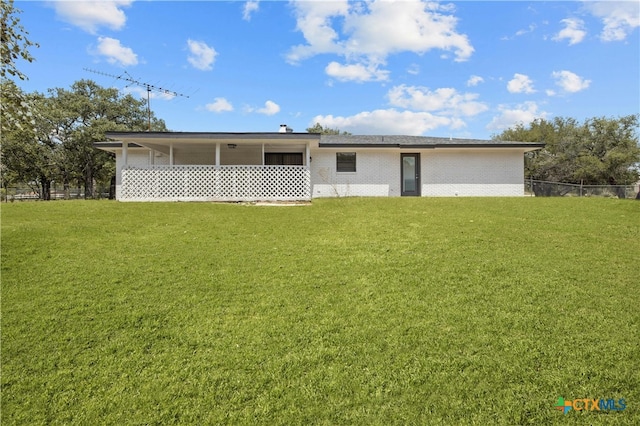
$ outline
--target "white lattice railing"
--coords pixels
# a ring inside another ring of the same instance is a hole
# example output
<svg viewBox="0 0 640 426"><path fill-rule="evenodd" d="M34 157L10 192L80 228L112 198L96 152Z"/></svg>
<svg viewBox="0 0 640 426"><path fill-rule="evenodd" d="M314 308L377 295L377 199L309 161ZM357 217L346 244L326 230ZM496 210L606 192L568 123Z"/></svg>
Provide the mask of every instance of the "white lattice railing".
<svg viewBox="0 0 640 426"><path fill-rule="evenodd" d="M232 166L184 165L182 166L149 166L145 167L127 166L122 170L122 182L119 199L125 201L219 201L310 200L310 172L306 166Z"/></svg>

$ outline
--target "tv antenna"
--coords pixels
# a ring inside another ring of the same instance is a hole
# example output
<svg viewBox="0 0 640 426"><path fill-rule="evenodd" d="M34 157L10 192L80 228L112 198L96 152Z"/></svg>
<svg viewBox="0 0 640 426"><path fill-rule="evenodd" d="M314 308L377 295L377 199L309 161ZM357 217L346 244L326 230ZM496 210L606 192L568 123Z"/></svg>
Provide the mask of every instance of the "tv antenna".
<svg viewBox="0 0 640 426"><path fill-rule="evenodd" d="M143 82L132 77L126 70L120 75L111 74L87 68L83 70L101 75L125 81L129 83L127 86L134 85L145 88L147 93L147 107L148 129L149 133L151 130L151 119L150 98L150 94L152 91L175 97L181 96L182 97L189 98L189 96L144 82Z"/></svg>

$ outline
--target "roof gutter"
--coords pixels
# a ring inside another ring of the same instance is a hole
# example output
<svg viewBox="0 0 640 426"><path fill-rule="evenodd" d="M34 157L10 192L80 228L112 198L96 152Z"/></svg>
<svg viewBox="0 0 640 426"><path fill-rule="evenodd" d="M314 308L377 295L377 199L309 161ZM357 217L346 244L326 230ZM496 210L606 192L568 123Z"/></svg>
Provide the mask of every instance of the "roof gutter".
<svg viewBox="0 0 640 426"><path fill-rule="evenodd" d="M343 143L327 144L322 142L318 144L320 148L390 148L413 149L458 148L544 148L546 144L542 143L520 144L369 144Z"/></svg>

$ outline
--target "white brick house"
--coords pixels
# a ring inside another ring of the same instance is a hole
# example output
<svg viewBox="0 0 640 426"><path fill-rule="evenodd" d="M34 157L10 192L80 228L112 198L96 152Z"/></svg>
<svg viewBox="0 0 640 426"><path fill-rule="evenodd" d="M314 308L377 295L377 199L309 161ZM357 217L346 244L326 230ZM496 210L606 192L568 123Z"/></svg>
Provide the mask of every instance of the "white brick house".
<svg viewBox="0 0 640 426"><path fill-rule="evenodd" d="M541 148L545 144L501 141L404 136L373 136L325 135L284 131L267 133L135 132L110 132L106 136L114 141L95 143L97 148L114 153L116 158L116 199L123 201L225 201L304 200L321 197L354 196L522 196L524 192L524 153Z"/></svg>

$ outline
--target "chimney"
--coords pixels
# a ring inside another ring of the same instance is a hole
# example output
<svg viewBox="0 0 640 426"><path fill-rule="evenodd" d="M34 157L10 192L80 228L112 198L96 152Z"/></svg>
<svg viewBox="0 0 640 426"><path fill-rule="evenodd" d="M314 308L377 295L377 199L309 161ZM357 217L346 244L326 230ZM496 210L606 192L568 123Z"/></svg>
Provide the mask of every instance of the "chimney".
<svg viewBox="0 0 640 426"><path fill-rule="evenodd" d="M279 133L292 133L293 131L294 130L290 128L285 124L281 124L280 126Z"/></svg>

